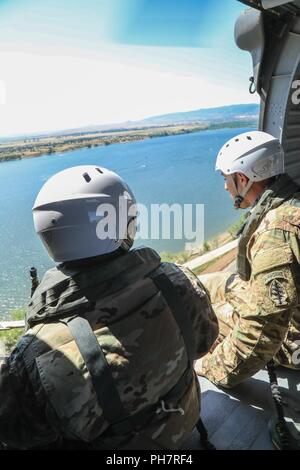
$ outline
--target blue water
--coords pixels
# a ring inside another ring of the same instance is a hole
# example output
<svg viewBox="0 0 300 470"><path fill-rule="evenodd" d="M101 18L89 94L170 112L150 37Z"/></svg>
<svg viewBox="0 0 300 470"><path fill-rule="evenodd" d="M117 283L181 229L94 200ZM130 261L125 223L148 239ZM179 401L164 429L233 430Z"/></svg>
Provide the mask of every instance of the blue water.
<svg viewBox="0 0 300 470"><path fill-rule="evenodd" d="M62 154L2 163L0 165L0 208L1 220L0 243L1 262L0 279L0 318L5 317L10 309L23 305L27 302L30 289L28 270L34 264L41 275L53 264L34 232L31 211L36 195L43 184L50 176L68 167L85 164L97 164L117 172L126 180L134 192L138 201L148 206L152 203L192 203L205 204L205 237L209 238L223 231L240 217L232 207L232 202L223 189L224 182L221 176L215 173L214 169L216 153L226 140L236 135L237 129L226 129L215 131L208 131L191 134L150 139L145 141L79 150ZM186 240L148 240L144 242L161 252L165 251L176 252L184 249Z"/></svg>

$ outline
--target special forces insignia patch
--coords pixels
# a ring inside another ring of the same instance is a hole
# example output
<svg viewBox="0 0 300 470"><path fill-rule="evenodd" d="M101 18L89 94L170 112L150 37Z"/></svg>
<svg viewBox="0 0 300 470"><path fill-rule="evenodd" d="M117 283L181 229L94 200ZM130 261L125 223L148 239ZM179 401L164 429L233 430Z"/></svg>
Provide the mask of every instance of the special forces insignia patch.
<svg viewBox="0 0 300 470"><path fill-rule="evenodd" d="M288 305L287 304L288 295L284 286L281 282L276 279L275 279L271 282L270 287L270 297L271 299L277 307Z"/></svg>

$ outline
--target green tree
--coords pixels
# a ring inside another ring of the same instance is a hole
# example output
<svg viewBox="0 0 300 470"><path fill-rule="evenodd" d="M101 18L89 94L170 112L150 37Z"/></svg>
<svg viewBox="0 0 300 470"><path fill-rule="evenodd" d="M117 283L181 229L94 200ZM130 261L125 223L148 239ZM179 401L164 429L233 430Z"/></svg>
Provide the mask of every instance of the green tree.
<svg viewBox="0 0 300 470"><path fill-rule="evenodd" d="M16 328L18 329L13 329L5 331L0 332L0 340L4 345L7 352L8 353L10 353L24 332L23 328ZM19 309L12 311L10 314L11 319L16 321L23 320L25 317L25 309Z"/></svg>

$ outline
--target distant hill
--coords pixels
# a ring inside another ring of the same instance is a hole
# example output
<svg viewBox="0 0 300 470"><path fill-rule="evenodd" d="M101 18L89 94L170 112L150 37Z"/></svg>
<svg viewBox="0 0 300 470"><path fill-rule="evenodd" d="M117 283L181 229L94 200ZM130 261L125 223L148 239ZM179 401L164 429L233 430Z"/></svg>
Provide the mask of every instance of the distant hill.
<svg viewBox="0 0 300 470"><path fill-rule="evenodd" d="M77 128L27 134L9 137L4 137L0 138L1 142L16 140L21 140L25 138L35 137L51 137L100 133L115 131L136 130L151 127L168 126L186 124L220 125L223 123L231 124L245 122L247 126L252 121L254 122L258 120L259 112L259 104L240 104L214 108L205 108L191 111L174 113L149 117L145 119L136 121L129 121L120 123L97 125L90 125Z"/></svg>
<svg viewBox="0 0 300 470"><path fill-rule="evenodd" d="M239 104L241 105L224 106L224 107L200 109L194 111L173 113L150 117L139 122L139 124L148 125L160 125L196 122L220 122L242 120L257 119L259 114L259 104Z"/></svg>

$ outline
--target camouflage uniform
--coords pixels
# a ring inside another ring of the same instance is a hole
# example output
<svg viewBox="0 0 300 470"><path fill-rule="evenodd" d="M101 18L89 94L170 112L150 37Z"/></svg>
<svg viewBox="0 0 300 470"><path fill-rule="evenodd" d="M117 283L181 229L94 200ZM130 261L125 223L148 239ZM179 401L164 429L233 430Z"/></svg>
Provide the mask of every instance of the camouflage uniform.
<svg viewBox="0 0 300 470"><path fill-rule="evenodd" d="M140 430L145 439L154 440L160 447L173 449L178 448L191 432L198 420L200 407L200 398L198 381L190 366L191 378L182 393L171 403L161 403L161 398L173 388L188 367L187 353L181 332L163 296L149 275L159 269L163 271L176 288L186 307L186 320L191 326L195 339L194 360L207 353L218 336L217 320L205 290L196 277L189 271L171 264L162 264L158 255L152 249L140 248L99 263L78 269L74 266L67 265L48 271L31 300L27 316L28 329L2 368L0 378L0 441L17 448L38 448L61 442L63 447L72 442L76 446L87 442L94 448L118 449L134 447L132 434L112 433L96 395L88 370L72 334L64 319L77 313L87 319L104 353L126 413L132 415L152 405L154 411Z"/></svg>
<svg viewBox="0 0 300 470"><path fill-rule="evenodd" d="M214 383L230 388L255 374L274 357L277 363L293 369L300 369L299 353L300 343L300 313L299 304L300 282L300 197L299 188L286 175L282 175L275 183L266 189L251 212L243 231L239 244L238 259L238 274L220 273L199 277L209 291L219 320L220 334L209 355L197 363L195 368L199 375L204 375Z"/></svg>

